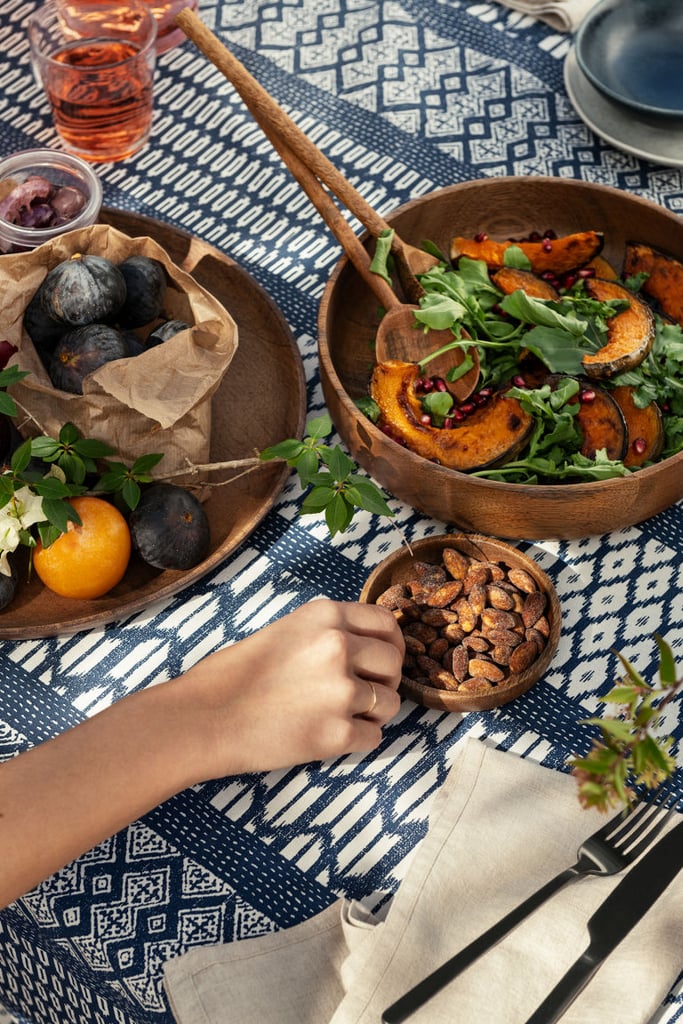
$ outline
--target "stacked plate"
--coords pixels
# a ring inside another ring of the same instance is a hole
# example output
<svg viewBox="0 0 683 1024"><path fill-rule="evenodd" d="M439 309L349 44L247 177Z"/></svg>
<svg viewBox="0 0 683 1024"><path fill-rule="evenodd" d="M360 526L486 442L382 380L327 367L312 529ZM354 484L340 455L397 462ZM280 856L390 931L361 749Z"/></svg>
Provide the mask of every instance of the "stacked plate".
<svg viewBox="0 0 683 1024"><path fill-rule="evenodd" d="M574 46L565 60L565 83L569 97L578 114L598 135L618 148L650 161L671 166L683 167L683 2L679 0L602 0L583 21L577 32Z"/></svg>

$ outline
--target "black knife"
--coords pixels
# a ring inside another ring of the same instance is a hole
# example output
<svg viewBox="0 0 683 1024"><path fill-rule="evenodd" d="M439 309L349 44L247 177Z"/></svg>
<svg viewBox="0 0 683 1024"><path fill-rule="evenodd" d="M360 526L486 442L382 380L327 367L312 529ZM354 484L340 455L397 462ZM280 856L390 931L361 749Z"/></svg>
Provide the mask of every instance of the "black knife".
<svg viewBox="0 0 683 1024"><path fill-rule="evenodd" d="M627 935L664 891L683 867L683 821L656 843L649 852L640 859L599 907L588 922L589 946L525 1024L555 1024L587 984L603 962Z"/></svg>

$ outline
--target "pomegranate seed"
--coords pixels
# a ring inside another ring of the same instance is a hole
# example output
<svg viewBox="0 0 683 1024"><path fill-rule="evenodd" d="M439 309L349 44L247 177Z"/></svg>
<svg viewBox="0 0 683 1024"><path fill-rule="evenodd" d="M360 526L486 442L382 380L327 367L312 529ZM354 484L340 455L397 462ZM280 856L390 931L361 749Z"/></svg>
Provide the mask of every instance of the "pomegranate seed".
<svg viewBox="0 0 683 1024"><path fill-rule="evenodd" d="M491 398L494 390L490 387L486 387L481 389L478 395L481 400L485 402Z"/></svg>
<svg viewBox="0 0 683 1024"><path fill-rule="evenodd" d="M440 392L444 392L448 390L447 385L444 379L439 377L433 379L434 388Z"/></svg>
<svg viewBox="0 0 683 1024"><path fill-rule="evenodd" d="M645 451L647 447L647 443L645 439L641 437L634 439L632 446L633 450L637 455L642 455Z"/></svg>
<svg viewBox="0 0 683 1024"><path fill-rule="evenodd" d="M596 393L593 389L589 388L585 388L580 392L579 399L581 403L589 404L595 401L596 397Z"/></svg>
<svg viewBox="0 0 683 1024"><path fill-rule="evenodd" d="M595 268L591 267L585 267L577 270L577 277L582 279L586 279L590 278L595 277Z"/></svg>
<svg viewBox="0 0 683 1024"><path fill-rule="evenodd" d="M479 232L474 236L474 240L478 243L482 243L488 240L488 235L484 232Z"/></svg>
<svg viewBox="0 0 683 1024"><path fill-rule="evenodd" d="M532 231L529 236L529 242L537 242L541 241L542 235L537 231Z"/></svg>
<svg viewBox="0 0 683 1024"><path fill-rule="evenodd" d="M466 417L464 413L459 409L454 409L450 415L451 419L457 422L462 422Z"/></svg>
<svg viewBox="0 0 683 1024"><path fill-rule="evenodd" d="M432 423L432 419L430 415L425 413L420 416L420 422L424 425L429 427Z"/></svg>
<svg viewBox="0 0 683 1024"><path fill-rule="evenodd" d="M526 382L523 376L517 375L512 378L512 382L514 386L521 388L526 388Z"/></svg>
<svg viewBox="0 0 683 1024"><path fill-rule="evenodd" d="M549 270L541 273L541 278L554 286L559 286L559 281L554 272Z"/></svg>
<svg viewBox="0 0 683 1024"><path fill-rule="evenodd" d="M577 280L577 275L572 273L568 273L563 277L562 282L562 286L567 289L571 288L575 284Z"/></svg>
<svg viewBox="0 0 683 1024"><path fill-rule="evenodd" d="M542 242L542 249L545 253L549 253L553 251L553 246L552 242L549 238L545 238Z"/></svg>
<svg viewBox="0 0 683 1024"><path fill-rule="evenodd" d="M432 379L427 376L420 381L418 385L420 389L424 392L428 393L434 390L434 383Z"/></svg>
<svg viewBox="0 0 683 1024"><path fill-rule="evenodd" d="M451 417L446 417L444 418L443 427L445 429L451 429L453 426L453 418Z"/></svg>
<svg viewBox="0 0 683 1024"><path fill-rule="evenodd" d="M544 234L544 238L553 240L557 239L557 234L554 229L550 228L545 230Z"/></svg>
<svg viewBox="0 0 683 1024"><path fill-rule="evenodd" d="M460 411L466 416L467 416L474 412L477 406L472 401L468 401L460 404Z"/></svg>

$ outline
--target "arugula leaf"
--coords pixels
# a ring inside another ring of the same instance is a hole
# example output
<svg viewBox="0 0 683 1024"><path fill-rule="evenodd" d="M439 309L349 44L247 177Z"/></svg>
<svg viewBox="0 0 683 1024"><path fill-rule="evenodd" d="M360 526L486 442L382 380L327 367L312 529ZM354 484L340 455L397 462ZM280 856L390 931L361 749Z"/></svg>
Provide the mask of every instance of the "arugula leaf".
<svg viewBox="0 0 683 1024"><path fill-rule="evenodd" d="M391 278L388 271L388 267L395 233L392 229L386 229L377 237L375 245L375 252L370 264L370 270L384 279L388 284L392 284Z"/></svg>
<svg viewBox="0 0 683 1024"><path fill-rule="evenodd" d="M503 255L503 261L505 266L525 270L531 270L532 265L530 260L519 246L513 244L506 248Z"/></svg>
<svg viewBox="0 0 683 1024"><path fill-rule="evenodd" d="M443 392L437 391L426 394L422 399L422 404L424 409L431 417L433 425L437 427L443 426L444 419L453 407L453 396L447 391Z"/></svg>

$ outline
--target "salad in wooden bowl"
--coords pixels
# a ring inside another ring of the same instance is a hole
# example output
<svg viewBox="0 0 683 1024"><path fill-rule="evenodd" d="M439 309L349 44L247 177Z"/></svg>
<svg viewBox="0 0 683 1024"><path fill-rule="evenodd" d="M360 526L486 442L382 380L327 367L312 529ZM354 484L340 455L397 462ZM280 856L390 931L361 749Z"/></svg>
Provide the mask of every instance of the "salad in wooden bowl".
<svg viewBox="0 0 683 1024"><path fill-rule="evenodd" d="M683 223L674 215L648 201L603 186L549 178L497 178L453 186L410 203L388 218L403 238L439 254L441 262L419 278L425 293L415 314L416 329L450 330L455 360L446 378L429 374L430 351L416 363L374 360L372 342L378 319L376 304L345 260L338 264L324 294L319 316L319 349L323 387L332 418L355 458L390 492L431 516L465 529L512 538L571 538L608 532L644 520L683 498ZM454 399L447 385L470 368L467 353L475 354L480 369L470 394Z"/></svg>

